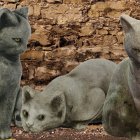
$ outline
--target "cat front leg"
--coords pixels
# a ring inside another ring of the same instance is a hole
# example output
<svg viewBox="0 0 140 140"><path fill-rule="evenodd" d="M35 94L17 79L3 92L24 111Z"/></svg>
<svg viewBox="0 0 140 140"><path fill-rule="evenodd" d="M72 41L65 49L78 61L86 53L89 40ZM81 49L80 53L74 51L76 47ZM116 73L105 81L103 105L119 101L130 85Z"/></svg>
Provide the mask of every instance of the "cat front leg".
<svg viewBox="0 0 140 140"><path fill-rule="evenodd" d="M7 93L6 93L2 96L0 98L0 109L1 113L0 118L0 137L1 139L5 139L11 137L12 135L10 128L12 117L15 104L17 94L16 96L17 92L18 94L17 90L14 92L13 93L11 89L11 92Z"/></svg>
<svg viewBox="0 0 140 140"><path fill-rule="evenodd" d="M10 122L11 118L12 110L11 112L12 108L10 106L11 103L9 103L5 101L1 101L0 104L1 115L0 116L0 137L1 139L5 139L11 137L12 135L10 128L11 120ZM4 104L6 103L7 104L8 103L9 104L8 107L6 107L8 106Z"/></svg>
<svg viewBox="0 0 140 140"><path fill-rule="evenodd" d="M140 132L136 132L138 133L134 136L132 136L131 140L140 140Z"/></svg>
<svg viewBox="0 0 140 140"><path fill-rule="evenodd" d="M10 138L12 135L12 131L11 133L10 127L6 127L8 128L4 128L0 129L0 138L3 139Z"/></svg>
<svg viewBox="0 0 140 140"><path fill-rule="evenodd" d="M16 99L15 105L13 113L12 122L15 126L22 127L21 118L20 114L22 105L22 88L20 88L17 96Z"/></svg>

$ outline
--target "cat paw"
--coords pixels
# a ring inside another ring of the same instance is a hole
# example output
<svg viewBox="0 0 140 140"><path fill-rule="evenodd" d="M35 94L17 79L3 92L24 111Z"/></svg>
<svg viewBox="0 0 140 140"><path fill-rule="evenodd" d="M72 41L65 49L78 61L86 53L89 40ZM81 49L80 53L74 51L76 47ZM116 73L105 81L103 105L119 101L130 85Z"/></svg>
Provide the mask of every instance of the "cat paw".
<svg viewBox="0 0 140 140"><path fill-rule="evenodd" d="M132 136L131 140L140 140L140 133L138 132L136 136Z"/></svg>
<svg viewBox="0 0 140 140"><path fill-rule="evenodd" d="M10 128L6 128L8 129L0 129L0 138L2 139L6 139L11 137L12 136L12 132L11 132Z"/></svg>
<svg viewBox="0 0 140 140"><path fill-rule="evenodd" d="M130 140L140 140L140 137L132 137L132 139Z"/></svg>
<svg viewBox="0 0 140 140"><path fill-rule="evenodd" d="M86 129L86 126L88 125L79 123L77 124L76 124L72 127L77 130L82 130Z"/></svg>

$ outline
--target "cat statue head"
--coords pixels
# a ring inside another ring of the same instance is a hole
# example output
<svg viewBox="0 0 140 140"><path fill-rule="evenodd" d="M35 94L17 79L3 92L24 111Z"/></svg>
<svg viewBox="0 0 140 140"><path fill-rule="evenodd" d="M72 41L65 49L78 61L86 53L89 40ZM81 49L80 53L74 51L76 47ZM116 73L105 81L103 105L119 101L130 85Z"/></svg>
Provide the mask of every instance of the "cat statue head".
<svg viewBox="0 0 140 140"><path fill-rule="evenodd" d="M135 19L127 15L123 14L120 18L121 24L123 28L125 35L124 46L126 51L128 55L131 60L137 63L140 63L140 20Z"/></svg>
<svg viewBox="0 0 140 140"><path fill-rule="evenodd" d="M28 86L24 86L22 92L22 104L21 115L22 125L25 131L37 132L41 132L41 131L50 129L58 127L62 125L65 120L66 110L66 106L64 94L61 93L63 92L57 91L53 92L55 93L46 94L46 93L50 91L45 90L44 91L40 93L38 93L34 90L32 89ZM44 92L45 91L45 93Z"/></svg>
<svg viewBox="0 0 140 140"><path fill-rule="evenodd" d="M20 54L26 50L27 46L28 40L31 34L31 28L29 24L27 16L28 12L28 8L26 7L22 7L24 8L17 9L13 11L8 10L10 9L5 8L1 8L0 11L0 55L6 55L4 56L11 55L16 55Z"/></svg>

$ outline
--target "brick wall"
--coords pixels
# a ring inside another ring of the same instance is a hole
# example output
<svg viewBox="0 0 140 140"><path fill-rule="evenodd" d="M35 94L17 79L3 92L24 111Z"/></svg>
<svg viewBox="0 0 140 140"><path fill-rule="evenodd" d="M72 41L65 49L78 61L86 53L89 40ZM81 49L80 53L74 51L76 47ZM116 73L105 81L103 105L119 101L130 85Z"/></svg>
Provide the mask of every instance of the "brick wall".
<svg viewBox="0 0 140 140"><path fill-rule="evenodd" d="M123 46L123 34L121 26L119 20L120 15L123 13L127 14L140 20L140 2L133 0L3 0L4 2L0 1L0 6L8 8L13 9L26 5L29 7L29 20L32 27L32 35L28 45L28 50L21 57L22 62L23 66L23 71L22 84L31 84L35 85L46 84L51 80L57 76L67 73L81 62L88 59L93 58L105 58L113 61L117 63L127 56L124 51Z"/></svg>

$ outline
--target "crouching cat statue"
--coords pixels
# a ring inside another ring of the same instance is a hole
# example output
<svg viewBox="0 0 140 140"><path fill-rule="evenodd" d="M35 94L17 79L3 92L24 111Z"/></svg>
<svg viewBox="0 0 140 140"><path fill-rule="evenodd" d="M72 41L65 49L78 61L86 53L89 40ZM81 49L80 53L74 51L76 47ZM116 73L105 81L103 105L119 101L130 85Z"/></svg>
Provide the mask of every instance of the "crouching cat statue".
<svg viewBox="0 0 140 140"><path fill-rule="evenodd" d="M109 85L110 80L113 72L116 66L116 64L108 60L100 59L92 60L85 61L74 69L69 73L63 76L58 77L48 84L44 91L40 93L35 93L37 92L27 86L23 87L23 93L21 115L22 124L23 128L27 131L35 132L39 132L45 130L55 128L60 126L71 127L77 129L81 129L85 128L87 124L91 121L101 117L102 109L105 98Z"/></svg>
<svg viewBox="0 0 140 140"><path fill-rule="evenodd" d="M15 106L16 98L20 88L20 82L22 71L20 60L20 56L19 55L26 50L28 39L31 33L30 25L29 24L27 18L28 9L27 8L23 8L15 10L16 11L11 11L5 8L4 9L0 9L0 112L1 110L0 119L0 138L5 139L5 138L9 138L11 135L10 126L13 114L14 106Z"/></svg>
<svg viewBox="0 0 140 140"><path fill-rule="evenodd" d="M112 135L117 136L127 137L133 140L140 140L140 20L137 20L126 15L122 15L120 19L123 28L125 33L125 37L124 46L129 58L124 59L117 67L114 73L112 78L104 105L103 110L103 121L104 127L107 132Z"/></svg>

